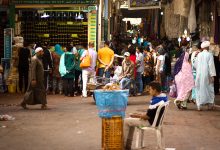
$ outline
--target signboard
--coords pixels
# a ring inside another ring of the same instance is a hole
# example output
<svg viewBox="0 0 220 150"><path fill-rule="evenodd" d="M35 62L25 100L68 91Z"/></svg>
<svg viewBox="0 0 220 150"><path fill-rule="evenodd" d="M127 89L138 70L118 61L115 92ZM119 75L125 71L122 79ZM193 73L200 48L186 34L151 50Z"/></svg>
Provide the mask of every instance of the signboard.
<svg viewBox="0 0 220 150"><path fill-rule="evenodd" d="M6 58L10 59L12 56L12 44L13 30L12 28L7 28L5 29L4 30L4 58Z"/></svg>
<svg viewBox="0 0 220 150"><path fill-rule="evenodd" d="M161 8L161 0L128 0L128 9L131 10L146 9L154 9Z"/></svg>
<svg viewBox="0 0 220 150"><path fill-rule="evenodd" d="M90 42L94 42L95 46L95 50L96 48L96 37L97 29L96 31L97 18L97 14L96 7L93 8L96 10L92 10L91 9L90 7L91 12L90 10L90 12L88 14L88 43Z"/></svg>
<svg viewBox="0 0 220 150"><path fill-rule="evenodd" d="M97 4L97 0L13 0L11 1L15 4Z"/></svg>

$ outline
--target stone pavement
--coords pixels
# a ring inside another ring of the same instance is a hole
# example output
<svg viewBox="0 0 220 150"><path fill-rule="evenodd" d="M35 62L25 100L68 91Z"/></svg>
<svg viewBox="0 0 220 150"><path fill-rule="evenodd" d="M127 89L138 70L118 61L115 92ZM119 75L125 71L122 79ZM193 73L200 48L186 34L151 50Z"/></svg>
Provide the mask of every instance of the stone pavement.
<svg viewBox="0 0 220 150"><path fill-rule="evenodd" d="M97 114L98 112L92 97L83 99L80 97L65 97L61 95L48 95L48 104L51 110L40 110L40 105L36 106L30 106L28 110L24 110L17 106L16 105L22 100L22 95L0 94L0 114L9 114L16 118L14 121L0 121L0 150L101 150L101 120ZM219 150L220 142L220 109L209 111L205 110L200 112L196 110L196 106L192 104L189 104L189 109L184 111L176 109L172 101L167 113L164 124L164 132L166 147L171 148L176 148L176 150ZM148 106L150 98L149 96L141 96L137 97L129 97L129 104L126 113L127 115L132 112L144 112ZM156 145L156 135L149 133L145 135L145 140L146 150L154 150ZM218 96L215 101L220 105L220 97ZM1 126L7 126L4 128Z"/></svg>

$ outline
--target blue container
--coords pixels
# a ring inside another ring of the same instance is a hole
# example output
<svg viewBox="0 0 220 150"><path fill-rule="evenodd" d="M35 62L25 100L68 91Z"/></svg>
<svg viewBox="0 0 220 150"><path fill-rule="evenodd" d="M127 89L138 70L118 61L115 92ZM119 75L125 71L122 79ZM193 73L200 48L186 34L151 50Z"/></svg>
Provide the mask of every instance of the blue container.
<svg viewBox="0 0 220 150"><path fill-rule="evenodd" d="M96 100L96 104L98 108L99 112L99 117L104 118L111 118L114 116L118 116L125 117L125 111L127 106L128 96L129 94L129 90L124 90L110 91L100 90L96 90L95 89L94 94Z"/></svg>

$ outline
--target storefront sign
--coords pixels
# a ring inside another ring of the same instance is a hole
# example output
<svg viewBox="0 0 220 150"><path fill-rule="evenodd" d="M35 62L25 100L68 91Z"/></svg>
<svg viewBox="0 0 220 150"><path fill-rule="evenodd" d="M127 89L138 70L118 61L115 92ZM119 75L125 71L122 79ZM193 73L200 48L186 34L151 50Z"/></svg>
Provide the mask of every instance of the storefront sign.
<svg viewBox="0 0 220 150"><path fill-rule="evenodd" d="M152 9L161 8L161 0L129 0L128 3L128 9L130 10L145 9Z"/></svg>
<svg viewBox="0 0 220 150"><path fill-rule="evenodd" d="M4 29L4 58L9 58L9 60L12 56L12 44L13 30L12 28L6 28L8 29Z"/></svg>
<svg viewBox="0 0 220 150"><path fill-rule="evenodd" d="M93 9L92 11L90 7L90 11L91 10L89 13L88 14L88 42L94 42L95 46L95 50L96 48L96 35L97 29L96 31L97 17L97 12L95 7L94 10Z"/></svg>
<svg viewBox="0 0 220 150"><path fill-rule="evenodd" d="M97 2L97 0L13 0L11 1L15 4L96 4Z"/></svg>

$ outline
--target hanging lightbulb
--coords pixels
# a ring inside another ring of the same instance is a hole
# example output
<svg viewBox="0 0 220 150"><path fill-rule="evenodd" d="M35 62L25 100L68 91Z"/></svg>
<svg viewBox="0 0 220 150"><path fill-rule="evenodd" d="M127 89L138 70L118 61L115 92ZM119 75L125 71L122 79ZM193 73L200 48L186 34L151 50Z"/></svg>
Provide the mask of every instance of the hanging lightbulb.
<svg viewBox="0 0 220 150"><path fill-rule="evenodd" d="M40 17L43 18L48 18L50 16L45 13L42 13L44 14Z"/></svg>
<svg viewBox="0 0 220 150"><path fill-rule="evenodd" d="M179 46L180 46L181 41L181 37L178 38Z"/></svg>
<svg viewBox="0 0 220 150"><path fill-rule="evenodd" d="M81 19L81 16L80 11L77 18L80 19Z"/></svg>
<svg viewBox="0 0 220 150"><path fill-rule="evenodd" d="M184 33L184 35L187 36L187 30L185 28Z"/></svg>
<svg viewBox="0 0 220 150"><path fill-rule="evenodd" d="M77 12L75 15L75 19L77 19Z"/></svg>
<svg viewBox="0 0 220 150"><path fill-rule="evenodd" d="M189 38L191 37L188 37L186 39L188 43L191 39Z"/></svg>

